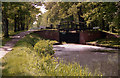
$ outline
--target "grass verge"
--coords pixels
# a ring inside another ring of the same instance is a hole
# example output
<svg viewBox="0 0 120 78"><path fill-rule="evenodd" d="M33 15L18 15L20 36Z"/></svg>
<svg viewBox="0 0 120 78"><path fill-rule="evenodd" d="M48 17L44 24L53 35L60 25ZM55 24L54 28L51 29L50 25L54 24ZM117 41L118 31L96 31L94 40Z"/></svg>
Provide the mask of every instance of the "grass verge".
<svg viewBox="0 0 120 78"><path fill-rule="evenodd" d="M110 38L108 39L101 39L94 41L88 42L86 43L95 44L99 44L105 46L116 47L120 48L120 38Z"/></svg>
<svg viewBox="0 0 120 78"><path fill-rule="evenodd" d="M111 53L115 53L119 51L116 50L95 50L92 52L104 52Z"/></svg>

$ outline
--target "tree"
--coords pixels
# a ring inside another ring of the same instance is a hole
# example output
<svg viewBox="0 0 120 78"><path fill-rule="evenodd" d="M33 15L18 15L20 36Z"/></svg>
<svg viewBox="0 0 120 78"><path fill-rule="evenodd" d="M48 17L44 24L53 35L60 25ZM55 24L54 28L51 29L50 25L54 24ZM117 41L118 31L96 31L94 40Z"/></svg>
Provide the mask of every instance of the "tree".
<svg viewBox="0 0 120 78"><path fill-rule="evenodd" d="M38 10L40 9L35 8L34 4L33 6L34 3L28 2L30 3L26 2L3 2L2 7L2 11L3 9L2 13L3 17L3 21L1 22L3 22L3 26L4 36L7 37L9 36L9 32L8 32L10 27L10 29L14 28L13 32L14 31L15 32L27 29L29 29L29 25L33 23L36 19L36 14L41 12ZM40 5L40 4L41 3L37 4ZM14 22L11 22L12 21Z"/></svg>
<svg viewBox="0 0 120 78"><path fill-rule="evenodd" d="M104 30L114 32L119 32L120 30L119 31L120 25L119 27L120 21L119 23L120 19L119 17L120 13L119 15L120 8L119 5L120 7L120 2L47 2L49 3L45 3L46 9L48 10L44 15L43 13L42 18L40 17L41 18L43 22L41 22L41 24L44 23L49 26L51 24L53 24L55 26L60 23L61 19L65 19L67 22L69 19L66 19L68 17L72 15L73 15L74 20L77 25L79 21L85 21L86 23L86 25L82 28L91 27L96 27L96 26L100 28L100 30ZM77 8L77 7L81 7L81 11Z"/></svg>
<svg viewBox="0 0 120 78"><path fill-rule="evenodd" d="M8 15L6 11L8 10L8 6L5 6L10 4L8 3L6 4L2 3L4 4L2 8L3 9L2 14L3 15L2 20L2 24L3 22L2 26L4 31L3 30L4 34L4 37L7 37L5 38L9 37L8 30L8 23L9 25L8 20L7 15L8 17Z"/></svg>

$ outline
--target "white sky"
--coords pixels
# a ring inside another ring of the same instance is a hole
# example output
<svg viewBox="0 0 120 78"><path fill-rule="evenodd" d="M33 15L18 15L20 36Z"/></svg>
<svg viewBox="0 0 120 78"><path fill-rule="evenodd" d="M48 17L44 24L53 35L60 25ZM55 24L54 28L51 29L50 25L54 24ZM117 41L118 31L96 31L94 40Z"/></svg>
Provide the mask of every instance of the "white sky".
<svg viewBox="0 0 120 78"><path fill-rule="evenodd" d="M36 8L39 8L43 15L47 10L45 8L44 4L41 5L43 6L39 6L35 5ZM42 14L40 13L36 15L37 20L38 18L38 16ZM36 20L33 24L37 24Z"/></svg>
<svg viewBox="0 0 120 78"><path fill-rule="evenodd" d="M40 8L40 11L44 14L47 10L46 11L45 7L43 3L42 6L36 6L36 8Z"/></svg>

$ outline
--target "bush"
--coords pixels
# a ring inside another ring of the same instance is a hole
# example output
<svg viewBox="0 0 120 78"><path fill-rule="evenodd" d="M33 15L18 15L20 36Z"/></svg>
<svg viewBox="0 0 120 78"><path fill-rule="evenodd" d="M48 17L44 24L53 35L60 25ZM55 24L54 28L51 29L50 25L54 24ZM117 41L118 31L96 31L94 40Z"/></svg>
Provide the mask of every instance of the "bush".
<svg viewBox="0 0 120 78"><path fill-rule="evenodd" d="M46 56L48 54L53 55L51 54L55 54L54 53L52 45L52 42L51 44L49 40L41 40L35 44L34 49L35 51L41 55L41 54Z"/></svg>
<svg viewBox="0 0 120 78"><path fill-rule="evenodd" d="M56 42L58 41L53 40L52 39L49 43L52 45L59 42Z"/></svg>
<svg viewBox="0 0 120 78"><path fill-rule="evenodd" d="M26 37L18 41L16 45L18 47L26 47L32 50L35 44L40 40L42 39L37 35L33 33L26 36Z"/></svg>

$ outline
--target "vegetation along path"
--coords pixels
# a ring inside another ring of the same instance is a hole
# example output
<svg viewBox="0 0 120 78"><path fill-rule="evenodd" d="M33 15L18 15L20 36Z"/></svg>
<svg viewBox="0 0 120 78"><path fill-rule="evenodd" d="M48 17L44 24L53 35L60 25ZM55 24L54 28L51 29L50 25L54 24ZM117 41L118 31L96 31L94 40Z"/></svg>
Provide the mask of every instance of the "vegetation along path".
<svg viewBox="0 0 120 78"><path fill-rule="evenodd" d="M4 57L5 54L12 50L13 47L15 46L16 42L25 37L25 35L29 34L33 31L31 30L29 31L25 31L13 36L11 36L12 40L8 41L1 49L0 47L0 58Z"/></svg>

